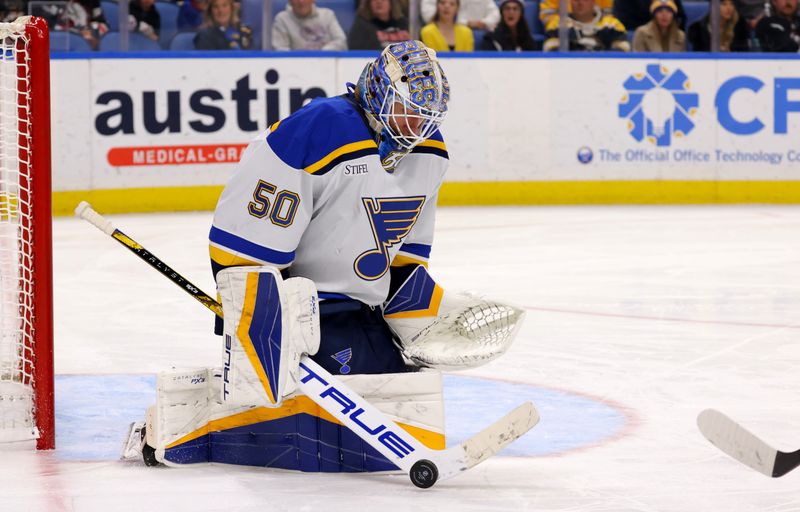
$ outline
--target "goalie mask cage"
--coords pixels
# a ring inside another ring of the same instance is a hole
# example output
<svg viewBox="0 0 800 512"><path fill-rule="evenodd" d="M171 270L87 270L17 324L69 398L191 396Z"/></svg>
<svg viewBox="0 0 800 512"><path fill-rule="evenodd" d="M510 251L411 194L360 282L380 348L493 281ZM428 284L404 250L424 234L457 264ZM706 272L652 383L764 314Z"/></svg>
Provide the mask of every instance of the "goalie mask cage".
<svg viewBox="0 0 800 512"><path fill-rule="evenodd" d="M10 23L0 23L0 442L35 441L38 449L53 449L55 444L53 381L52 275L49 63L49 39L47 25L43 19L27 16Z"/></svg>

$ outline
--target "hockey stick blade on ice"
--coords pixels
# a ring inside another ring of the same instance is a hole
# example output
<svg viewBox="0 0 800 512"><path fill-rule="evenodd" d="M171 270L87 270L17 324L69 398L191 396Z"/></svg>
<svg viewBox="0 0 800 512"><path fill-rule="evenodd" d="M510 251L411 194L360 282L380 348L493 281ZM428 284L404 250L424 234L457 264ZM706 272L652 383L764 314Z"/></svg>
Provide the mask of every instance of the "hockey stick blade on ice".
<svg viewBox="0 0 800 512"><path fill-rule="evenodd" d="M707 409L698 414L697 423L700 431L709 441L726 454L738 461L767 476L776 478L785 475L800 465L800 450L793 452L782 452L772 447L723 413L713 409Z"/></svg>
<svg viewBox="0 0 800 512"><path fill-rule="evenodd" d="M304 373L300 380L300 390L410 476L414 485L425 489L438 481L449 479L487 459L534 427L539 421L538 413L531 402L525 402L501 419L461 444L442 450L434 450L425 446L364 399L351 390L307 356L303 356L299 364Z"/></svg>
<svg viewBox="0 0 800 512"><path fill-rule="evenodd" d="M436 450L428 448L363 398L351 390L305 354L300 360L300 366L304 373L300 383L300 390L311 399L406 473L417 487L428 488L435 483L455 476L487 459L533 428L539 422L539 416L532 402L525 402L502 418L461 444L442 450ZM81 202L75 211L76 215L86 220L130 250L217 315L223 316L221 305L135 241L114 227L112 223L94 210L87 202Z"/></svg>

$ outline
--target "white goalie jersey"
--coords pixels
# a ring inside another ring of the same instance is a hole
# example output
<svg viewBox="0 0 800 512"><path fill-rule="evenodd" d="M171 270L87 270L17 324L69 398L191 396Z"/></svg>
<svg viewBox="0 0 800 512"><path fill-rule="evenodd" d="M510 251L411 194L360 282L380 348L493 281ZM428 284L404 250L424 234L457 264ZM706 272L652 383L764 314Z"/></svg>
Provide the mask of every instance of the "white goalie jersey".
<svg viewBox="0 0 800 512"><path fill-rule="evenodd" d="M432 243L437 192L447 168L448 154L439 132L416 147L390 172L385 171L378 156L378 149L363 113L350 96L317 99L257 137L245 151L237 171L227 185L218 203L210 235L210 253L215 273L223 268L235 265L269 265L288 270L288 275L306 277L316 284L320 298L351 298L377 307L387 299L391 264L427 263Z"/></svg>

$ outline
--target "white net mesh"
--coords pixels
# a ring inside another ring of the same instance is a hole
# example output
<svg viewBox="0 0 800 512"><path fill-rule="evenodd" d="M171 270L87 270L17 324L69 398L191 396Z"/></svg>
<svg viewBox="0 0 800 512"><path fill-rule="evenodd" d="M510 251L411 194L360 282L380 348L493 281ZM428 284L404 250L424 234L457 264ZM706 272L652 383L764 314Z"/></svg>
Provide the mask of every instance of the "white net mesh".
<svg viewBox="0 0 800 512"><path fill-rule="evenodd" d="M31 132L30 127L29 63L27 50L29 43L25 35L25 17L11 23L0 23L0 441L35 439L38 435L33 416L32 398L33 380L33 266L31 203L32 169L30 163Z"/></svg>

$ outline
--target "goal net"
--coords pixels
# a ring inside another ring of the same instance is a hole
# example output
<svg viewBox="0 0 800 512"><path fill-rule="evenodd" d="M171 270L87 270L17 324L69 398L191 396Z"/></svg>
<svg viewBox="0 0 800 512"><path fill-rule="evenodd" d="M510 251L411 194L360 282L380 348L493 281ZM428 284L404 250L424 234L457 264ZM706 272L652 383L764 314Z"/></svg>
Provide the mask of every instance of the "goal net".
<svg viewBox="0 0 800 512"><path fill-rule="evenodd" d="M0 23L0 442L37 440L37 448L54 448L53 374L52 359L52 292L49 109L49 50L47 25L41 18L23 17L11 23Z"/></svg>

